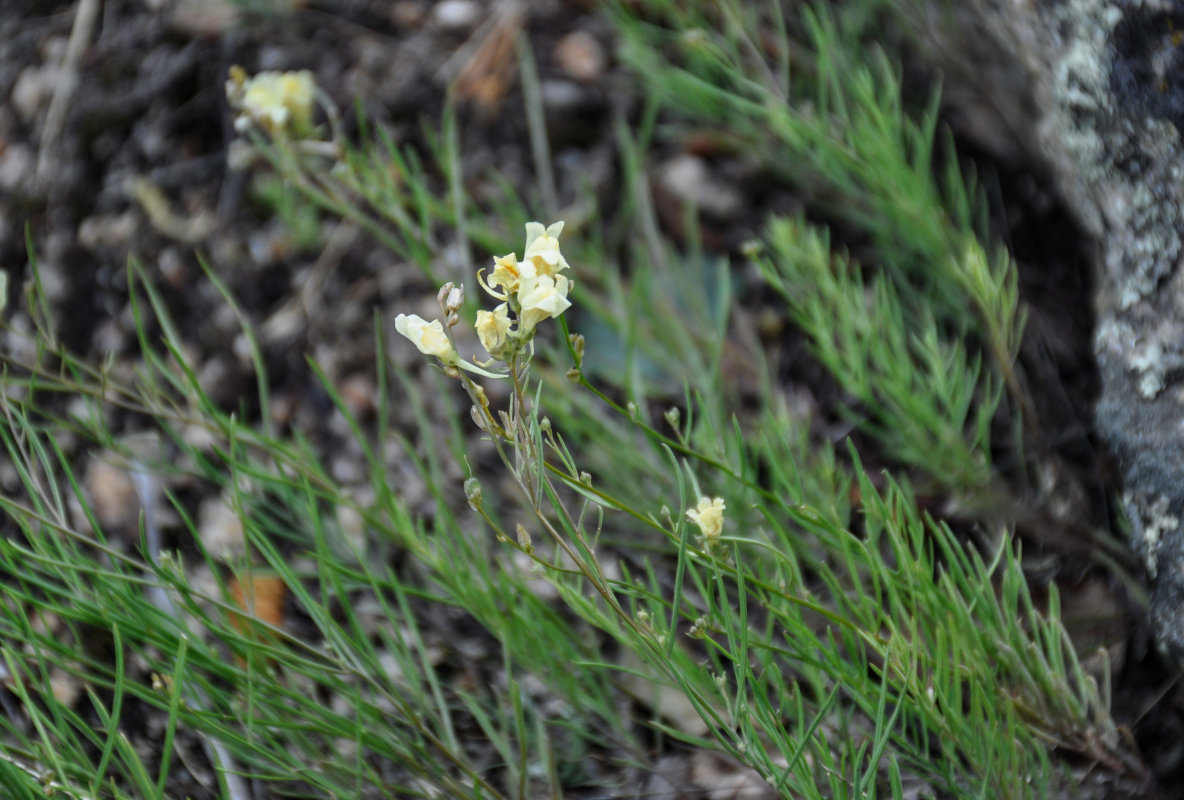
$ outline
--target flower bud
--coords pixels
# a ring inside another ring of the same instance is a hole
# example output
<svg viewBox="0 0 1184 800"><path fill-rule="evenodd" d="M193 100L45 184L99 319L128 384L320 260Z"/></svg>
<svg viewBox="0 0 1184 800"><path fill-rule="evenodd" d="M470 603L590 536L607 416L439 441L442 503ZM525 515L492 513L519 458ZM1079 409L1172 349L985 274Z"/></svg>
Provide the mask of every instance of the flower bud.
<svg viewBox="0 0 1184 800"><path fill-rule="evenodd" d="M528 553L532 551L533 547L531 537L529 533L523 525L519 523L516 528L516 535L519 546Z"/></svg>
<svg viewBox="0 0 1184 800"><path fill-rule="evenodd" d="M569 335L569 341L574 355L576 366L580 365L583 360L585 352L585 337L581 334L573 333Z"/></svg>
<svg viewBox="0 0 1184 800"><path fill-rule="evenodd" d="M457 312L463 306L464 298L464 290L463 285L458 286L450 281L442 286L438 292L437 299L446 318L455 318ZM455 324L455 322L450 322L449 325Z"/></svg>
<svg viewBox="0 0 1184 800"><path fill-rule="evenodd" d="M479 512L482 502L482 486L476 477L469 477L464 483L464 492L469 505L475 511Z"/></svg>

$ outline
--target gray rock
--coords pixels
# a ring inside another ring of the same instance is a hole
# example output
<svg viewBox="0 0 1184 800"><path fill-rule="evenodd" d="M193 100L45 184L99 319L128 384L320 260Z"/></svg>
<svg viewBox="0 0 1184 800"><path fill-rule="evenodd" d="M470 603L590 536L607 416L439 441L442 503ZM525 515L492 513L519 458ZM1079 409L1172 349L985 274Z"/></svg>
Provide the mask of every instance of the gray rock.
<svg viewBox="0 0 1184 800"><path fill-rule="evenodd" d="M1184 3L1149 0L974 0L949 13L935 11L930 21L946 32L933 41L975 42L972 48L949 58L995 83L989 98L1013 136L1051 165L1062 197L1098 245L1097 324L1094 344L1103 386L1096 410L1097 427L1118 459L1124 478L1124 498L1132 525L1132 548L1145 564L1153 586L1152 615L1162 643L1179 658L1184 657L1184 381L1184 276L1179 268L1184 227ZM989 68L975 55L993 50Z"/></svg>

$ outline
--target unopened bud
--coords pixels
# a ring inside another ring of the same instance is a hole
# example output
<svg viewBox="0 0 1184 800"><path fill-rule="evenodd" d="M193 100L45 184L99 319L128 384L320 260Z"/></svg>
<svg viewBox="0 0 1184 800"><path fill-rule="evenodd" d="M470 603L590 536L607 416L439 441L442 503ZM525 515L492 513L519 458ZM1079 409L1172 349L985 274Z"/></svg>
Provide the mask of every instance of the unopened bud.
<svg viewBox="0 0 1184 800"><path fill-rule="evenodd" d="M582 334L574 333L569 335L569 341L571 345L575 360L577 365L581 364L584 357L585 347L585 339Z"/></svg>
<svg viewBox="0 0 1184 800"><path fill-rule="evenodd" d="M469 505L475 511L479 511L482 503L482 488L478 479L474 477L469 477L464 483L464 492Z"/></svg>
<svg viewBox="0 0 1184 800"><path fill-rule="evenodd" d="M464 298L464 292L463 285L459 286L450 281L444 284L438 292L437 299L451 327L455 323L454 319L458 310L463 306Z"/></svg>
<svg viewBox="0 0 1184 800"><path fill-rule="evenodd" d="M677 431L679 427L680 419L680 411L678 407L671 407L664 413L664 417L668 424Z"/></svg>
<svg viewBox="0 0 1184 800"><path fill-rule="evenodd" d="M516 533L518 544L528 553L532 551L533 549L532 541L529 533L523 525L519 523L516 528Z"/></svg>

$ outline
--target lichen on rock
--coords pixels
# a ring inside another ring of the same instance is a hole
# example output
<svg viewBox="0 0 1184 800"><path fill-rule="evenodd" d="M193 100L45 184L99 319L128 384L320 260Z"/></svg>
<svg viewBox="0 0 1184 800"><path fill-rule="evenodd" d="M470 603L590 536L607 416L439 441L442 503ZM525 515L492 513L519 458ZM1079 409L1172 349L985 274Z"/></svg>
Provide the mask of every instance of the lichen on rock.
<svg viewBox="0 0 1184 800"><path fill-rule="evenodd" d="M1027 99L997 104L1019 141L1050 166L1062 198L1097 245L1097 322L1094 344L1102 385L1095 416L1098 429L1121 466L1128 515L1132 521L1132 548L1147 564L1153 587L1152 614L1161 641L1179 658L1184 658L1184 447L1184 280L1180 268L1184 217L1184 5L1153 0L976 0L959 6L956 18L989 38L1009 83L995 88Z"/></svg>

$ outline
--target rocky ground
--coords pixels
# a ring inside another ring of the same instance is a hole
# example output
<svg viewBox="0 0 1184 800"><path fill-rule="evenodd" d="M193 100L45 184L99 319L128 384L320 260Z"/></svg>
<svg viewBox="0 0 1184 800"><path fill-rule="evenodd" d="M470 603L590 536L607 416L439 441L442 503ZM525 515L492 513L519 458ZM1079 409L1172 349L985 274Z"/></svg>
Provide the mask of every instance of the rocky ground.
<svg viewBox="0 0 1184 800"><path fill-rule="evenodd" d="M348 432L334 426L327 396L305 366L311 354L361 417L375 405L373 313L386 317L435 294L414 266L397 261L354 226L320 219L303 238L278 224L248 171L230 169L228 154L236 135L223 88L229 69L308 69L342 109L355 102L400 142L425 145L423 123L437 124L450 86L459 101L464 175L477 177L493 166L527 193L535 184L514 42L521 30L537 62L556 172L554 202L571 202L589 183L602 198L614 197L620 177L612 122L638 114L638 83L616 63L611 29L583 0L448 0L444 2L345 0L233 3L228 0L13 0L0 4L0 262L9 280L9 323L28 331L30 319L16 308L20 289L29 276L25 230L38 256L43 284L64 343L81 356L130 371L138 352L127 288L128 257L141 261L160 286L207 392L227 409L240 406L323 447L336 479L362 480L363 460ZM1090 346L1092 324L1088 245L1050 190L1040 166L993 140L972 98L961 103L955 83L948 115L965 155L979 159L998 231L1020 262L1023 294L1032 307L1024 356L1044 430L1043 445L1067 466L1064 491L1076 510L1053 526L1042 509L1020 524L1035 579L1061 584L1068 621L1077 634L1109 649L1116 667L1115 710L1165 787L1184 779L1183 718L1173 672L1159 659L1130 596L1095 567L1079 532L1110 525L1116 478L1092 433L1090 407L1098 386ZM681 197L699 197L707 246L723 252L737 247L771 206L791 203L739 157L713 157L710 140L660 144L649 167L660 218L676 238L682 223ZM238 320L203 272L199 258L225 283L259 331L273 393L270 408L251 407L252 379ZM121 487L90 460L82 442L67 443L102 514L119 516ZM668 782L694 793L724 783L718 768L670 756ZM905 72L923 96L935 74L921 58ZM216 498L194 496L194 511L217 533ZM390 356L408 364L418 355L400 347ZM132 433L141 422L130 415L115 422ZM0 468L0 486L9 491L15 475ZM142 737L160 727L145 720ZM198 790L177 785L177 797Z"/></svg>

